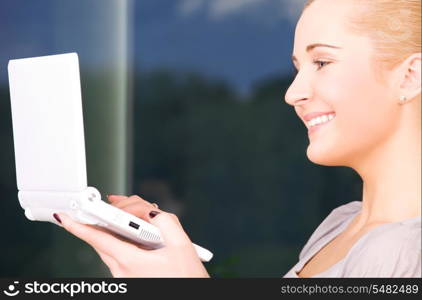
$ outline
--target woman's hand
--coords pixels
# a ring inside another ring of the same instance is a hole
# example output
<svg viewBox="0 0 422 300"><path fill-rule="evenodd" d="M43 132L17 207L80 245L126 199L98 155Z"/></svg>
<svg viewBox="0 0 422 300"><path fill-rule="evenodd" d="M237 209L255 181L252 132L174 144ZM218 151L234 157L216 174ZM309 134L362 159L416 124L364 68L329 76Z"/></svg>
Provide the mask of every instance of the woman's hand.
<svg viewBox="0 0 422 300"><path fill-rule="evenodd" d="M107 266L114 277L210 277L199 258L189 238L183 229L178 219L175 215L159 210L157 207L137 196L125 197L127 196L109 196L109 202L113 205L146 221L156 226L160 230L165 246L159 249L149 250L145 250L138 245L129 241L119 237L100 227L77 223L64 213L57 213L63 227L68 231L86 242L93 247Z"/></svg>

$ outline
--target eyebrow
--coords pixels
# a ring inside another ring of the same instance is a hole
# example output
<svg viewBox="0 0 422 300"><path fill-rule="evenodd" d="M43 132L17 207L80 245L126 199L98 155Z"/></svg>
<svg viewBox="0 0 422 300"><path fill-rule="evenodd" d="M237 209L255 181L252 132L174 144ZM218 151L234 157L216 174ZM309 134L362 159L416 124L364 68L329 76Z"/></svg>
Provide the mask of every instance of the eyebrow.
<svg viewBox="0 0 422 300"><path fill-rule="evenodd" d="M326 47L336 49L343 49L340 47L326 44L316 43L315 44L311 44L306 47L306 52L310 52L311 51L315 48L320 47ZM293 54L292 59L293 63L297 62L298 60Z"/></svg>

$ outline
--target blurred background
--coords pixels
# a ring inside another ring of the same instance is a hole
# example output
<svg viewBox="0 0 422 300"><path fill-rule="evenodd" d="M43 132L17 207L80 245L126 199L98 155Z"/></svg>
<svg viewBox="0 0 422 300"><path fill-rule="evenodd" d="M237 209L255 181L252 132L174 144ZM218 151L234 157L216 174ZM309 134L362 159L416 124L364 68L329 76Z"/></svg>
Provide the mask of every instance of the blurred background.
<svg viewBox="0 0 422 300"><path fill-rule="evenodd" d="M89 184L98 188L102 194L136 194L168 211L177 214L192 240L212 251L215 258L205 265L212 277L282 277L297 261L300 250L321 221L337 206L360 199L361 180L351 169L337 167L325 167L312 164L306 159L307 131L294 112L284 101L284 95L294 76L291 60L295 26L305 1L296 0L1 0L0 7L0 224L2 235L0 253L0 277L109 277L110 273L90 247L51 223L28 221L18 202L7 69L8 59L74 52L78 53L80 62Z"/></svg>

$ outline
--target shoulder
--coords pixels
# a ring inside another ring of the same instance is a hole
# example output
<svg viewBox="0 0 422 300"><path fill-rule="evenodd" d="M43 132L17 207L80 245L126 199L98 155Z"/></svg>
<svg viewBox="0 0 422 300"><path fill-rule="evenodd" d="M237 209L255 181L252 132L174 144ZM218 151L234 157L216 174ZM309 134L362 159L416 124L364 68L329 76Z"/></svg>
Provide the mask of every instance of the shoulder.
<svg viewBox="0 0 422 300"><path fill-rule="evenodd" d="M422 232L421 227L421 218L416 218L405 221L381 225L376 228L362 239L352 250L348 258L345 263L343 276L348 277L421 277L421 236Z"/></svg>
<svg viewBox="0 0 422 300"><path fill-rule="evenodd" d="M346 204L340 206L332 210L322 224L327 221L331 221L336 220L343 221L343 220L348 218L352 215L355 215L361 210L362 206L362 202L360 201L353 201Z"/></svg>
<svg viewBox="0 0 422 300"><path fill-rule="evenodd" d="M300 259L306 255L313 247L318 246L323 238L324 238L353 217L361 210L361 201L353 201L346 204L340 206L332 210L329 214L321 223L316 229L311 236L305 245L301 252L299 256Z"/></svg>

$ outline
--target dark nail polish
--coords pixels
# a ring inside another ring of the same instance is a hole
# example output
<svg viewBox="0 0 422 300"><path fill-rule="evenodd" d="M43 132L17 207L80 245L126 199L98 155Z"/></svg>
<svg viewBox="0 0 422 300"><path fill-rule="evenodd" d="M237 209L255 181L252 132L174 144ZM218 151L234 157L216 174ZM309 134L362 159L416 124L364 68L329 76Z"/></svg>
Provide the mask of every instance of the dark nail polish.
<svg viewBox="0 0 422 300"><path fill-rule="evenodd" d="M149 214L150 218L153 218L161 212L153 211L151 211Z"/></svg>
<svg viewBox="0 0 422 300"><path fill-rule="evenodd" d="M58 222L61 224L62 223L60 217L55 213L54 212L53 216L57 221Z"/></svg>

